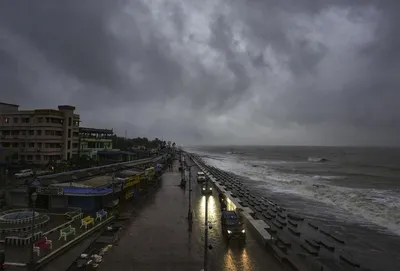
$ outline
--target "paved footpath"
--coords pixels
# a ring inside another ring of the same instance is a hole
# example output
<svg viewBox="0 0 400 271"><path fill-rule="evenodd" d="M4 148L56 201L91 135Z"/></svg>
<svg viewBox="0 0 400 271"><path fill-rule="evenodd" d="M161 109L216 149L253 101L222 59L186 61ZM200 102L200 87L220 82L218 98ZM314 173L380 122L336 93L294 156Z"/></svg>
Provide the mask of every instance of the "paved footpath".
<svg viewBox="0 0 400 271"><path fill-rule="evenodd" d="M118 243L104 259L98 270L103 271L113 270L136 271L166 271L170 270L199 271L203 268L204 236L204 216L205 198L201 194L200 188L197 184L195 177L198 168L192 167L193 195L192 201L194 213L194 217L192 231L188 230L187 214L188 208L188 190L184 191L178 185L180 181L180 172L168 172L163 175L160 189L148 201L146 205L128 227ZM214 226L209 232L209 244L213 244L213 249L208 252L209 266L209 271L221 271L225 270L240 271L254 271L258 270L273 271L283 270L279 263L260 246L248 232L245 248L233 243L228 246L222 236L220 225L220 209L217 195L214 191L214 195L209 198L209 219Z"/></svg>

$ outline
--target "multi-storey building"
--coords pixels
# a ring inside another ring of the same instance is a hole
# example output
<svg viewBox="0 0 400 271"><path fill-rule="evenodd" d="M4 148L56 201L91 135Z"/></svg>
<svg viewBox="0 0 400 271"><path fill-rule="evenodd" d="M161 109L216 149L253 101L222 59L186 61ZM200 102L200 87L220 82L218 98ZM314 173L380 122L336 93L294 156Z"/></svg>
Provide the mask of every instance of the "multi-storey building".
<svg viewBox="0 0 400 271"><path fill-rule="evenodd" d="M87 156L92 158L96 156L98 151L106 150L111 151L112 149L112 137L114 134L112 129L100 129L80 127L79 129L80 139L80 144L79 156Z"/></svg>
<svg viewBox="0 0 400 271"><path fill-rule="evenodd" d="M50 109L19 110L19 105L3 103L0 103L0 147L12 155L7 160L18 161L25 161L29 163L40 164L46 164L53 161L69 160L74 156L78 155L79 143L79 115L74 113L75 107L68 105L62 105L58 106L58 110Z"/></svg>

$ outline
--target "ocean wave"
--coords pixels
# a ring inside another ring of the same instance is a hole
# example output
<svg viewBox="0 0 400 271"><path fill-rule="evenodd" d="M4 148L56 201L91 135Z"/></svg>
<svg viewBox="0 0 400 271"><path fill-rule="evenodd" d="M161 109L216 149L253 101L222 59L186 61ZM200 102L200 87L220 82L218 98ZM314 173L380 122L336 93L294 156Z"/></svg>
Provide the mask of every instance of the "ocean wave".
<svg viewBox="0 0 400 271"><path fill-rule="evenodd" d="M324 180L332 180L345 179L348 177L342 176L325 176L319 175L315 175L311 178L315 179Z"/></svg>
<svg viewBox="0 0 400 271"><path fill-rule="evenodd" d="M317 175L313 177L307 175L290 173L285 173L277 171L266 166L252 167L253 161L242 162L230 157L216 160L209 156L203 160L210 165L257 181L264 182L264 187L272 191L283 193L295 194L307 199L314 200L328 204L335 208L343 209L376 225L383 227L400 236L400 192L396 191L372 189L353 188L337 186L330 182L324 181L339 178L346 178L342 176L321 176Z"/></svg>
<svg viewBox="0 0 400 271"><path fill-rule="evenodd" d="M324 162L328 162L329 160L325 158L319 157L309 157L308 160L308 162L319 163Z"/></svg>

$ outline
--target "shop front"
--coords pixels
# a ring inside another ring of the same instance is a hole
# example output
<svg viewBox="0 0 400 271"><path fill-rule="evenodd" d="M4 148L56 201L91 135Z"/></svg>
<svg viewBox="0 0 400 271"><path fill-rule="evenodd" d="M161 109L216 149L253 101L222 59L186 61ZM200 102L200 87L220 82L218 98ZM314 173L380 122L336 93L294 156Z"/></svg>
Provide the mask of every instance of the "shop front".
<svg viewBox="0 0 400 271"><path fill-rule="evenodd" d="M125 182L124 182L122 191L120 197L120 201L123 202L129 201L133 199L138 192L141 178L140 180L140 175L136 175L134 176L133 176L125 178Z"/></svg>

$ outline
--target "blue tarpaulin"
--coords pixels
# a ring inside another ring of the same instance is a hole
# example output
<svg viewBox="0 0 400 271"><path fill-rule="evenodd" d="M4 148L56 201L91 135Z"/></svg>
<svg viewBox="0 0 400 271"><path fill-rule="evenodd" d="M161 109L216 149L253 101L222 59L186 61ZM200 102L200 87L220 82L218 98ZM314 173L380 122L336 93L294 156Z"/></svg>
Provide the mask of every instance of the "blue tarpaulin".
<svg viewBox="0 0 400 271"><path fill-rule="evenodd" d="M107 194L112 193L113 189L111 187L109 188L87 188L69 187L64 187L63 190L64 190L64 194Z"/></svg>
<svg viewBox="0 0 400 271"><path fill-rule="evenodd" d="M160 172L162 169L163 165L161 164L157 164L155 170L156 172Z"/></svg>

